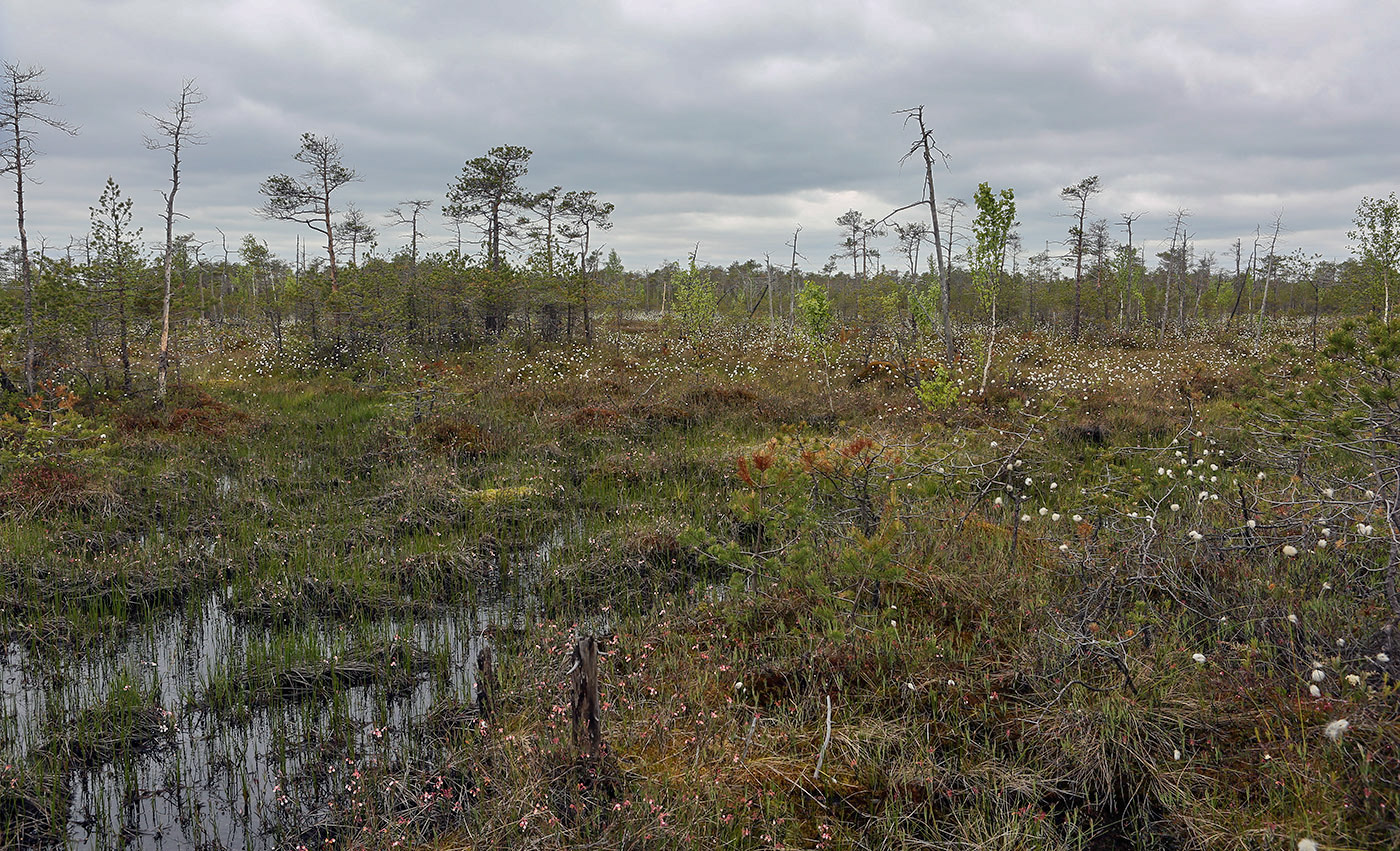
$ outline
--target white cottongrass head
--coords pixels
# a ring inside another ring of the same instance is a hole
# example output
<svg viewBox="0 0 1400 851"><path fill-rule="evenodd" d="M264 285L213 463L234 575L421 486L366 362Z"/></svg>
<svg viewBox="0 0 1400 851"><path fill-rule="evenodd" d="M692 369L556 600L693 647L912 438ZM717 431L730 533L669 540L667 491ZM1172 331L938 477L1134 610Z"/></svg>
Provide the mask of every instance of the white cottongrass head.
<svg viewBox="0 0 1400 851"><path fill-rule="evenodd" d="M1356 674L1349 674L1344 678L1348 684L1352 686L1359 686L1361 683L1361 677Z"/></svg>
<svg viewBox="0 0 1400 851"><path fill-rule="evenodd" d="M1379 652L1375 654L1375 660L1383 664L1390 662L1390 658L1388 654L1384 652Z"/></svg>
<svg viewBox="0 0 1400 851"><path fill-rule="evenodd" d="M1318 851L1318 845L1311 839L1308 838L1298 839L1297 847L1297 851Z"/></svg>
<svg viewBox="0 0 1400 851"><path fill-rule="evenodd" d="M1192 658L1195 663L1199 665L1203 665L1206 663L1207 659L1205 655L1201 653L1197 652L1192 655Z"/></svg>
<svg viewBox="0 0 1400 851"><path fill-rule="evenodd" d="M1288 557L1295 557L1298 553L1298 549L1294 546L1290 544L1287 544L1282 547L1283 554Z"/></svg>
<svg viewBox="0 0 1400 851"><path fill-rule="evenodd" d="M1315 669L1311 671L1310 678L1315 683L1320 683L1326 680L1326 675L1324 671L1320 669Z"/></svg>
<svg viewBox="0 0 1400 851"><path fill-rule="evenodd" d="M1327 724L1324 730L1324 735L1329 739L1335 742L1339 741L1350 725L1349 719L1337 719Z"/></svg>
<svg viewBox="0 0 1400 851"><path fill-rule="evenodd" d="M1321 697L1321 692L1318 686L1314 684L1309 686L1309 692L1312 697L1317 698Z"/></svg>

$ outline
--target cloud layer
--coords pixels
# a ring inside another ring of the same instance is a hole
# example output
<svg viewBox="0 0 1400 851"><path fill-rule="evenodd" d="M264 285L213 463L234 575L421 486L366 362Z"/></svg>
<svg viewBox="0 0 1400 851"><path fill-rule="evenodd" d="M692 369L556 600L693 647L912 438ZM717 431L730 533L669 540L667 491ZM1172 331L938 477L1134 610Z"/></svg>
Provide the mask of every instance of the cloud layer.
<svg viewBox="0 0 1400 851"><path fill-rule="evenodd" d="M531 186L591 189L617 206L607 243L634 269L682 257L696 244L709 262L784 257L796 225L808 267L821 266L839 238L833 219L851 207L876 218L921 196L921 168L898 163L913 137L894 111L922 103L949 161L937 176L940 196L969 198L978 181L1015 188L1026 248L1056 250L1068 225L1058 190L1094 173L1104 184L1091 212L1114 222L1125 211L1147 212L1134 231L1152 244L1167 237L1172 213L1186 208L1200 249L1219 251L1281 215L1285 247L1345 257L1351 214L1362 196L1387 194L1400 182L1400 90L1393 86L1400 11L1372 2L1082 2L1057 3L776 0L452 3L435 0L216 0L96 2L0 0L0 57L46 68L45 84L62 103L52 114L82 128L77 138L44 133L30 201L31 228L51 249L87 232L87 212L110 174L136 202L138 220L154 238L167 163L141 141L185 79L193 78L208 98L195 117L208 142L189 153L179 205L201 240L253 232L290 257L297 226L257 219L258 185L271 173L297 170L292 158L302 131L334 135L362 179L341 192L380 224L382 249L391 251L407 240L382 215L405 198L442 198L464 161L502 143L532 148ZM445 246L450 234L432 217L429 243Z"/></svg>

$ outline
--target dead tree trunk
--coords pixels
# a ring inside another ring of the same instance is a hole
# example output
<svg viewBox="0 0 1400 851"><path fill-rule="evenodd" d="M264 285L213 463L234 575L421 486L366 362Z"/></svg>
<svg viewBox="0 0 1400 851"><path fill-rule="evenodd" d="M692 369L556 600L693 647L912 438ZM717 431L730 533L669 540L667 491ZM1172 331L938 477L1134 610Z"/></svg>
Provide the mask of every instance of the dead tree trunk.
<svg viewBox="0 0 1400 851"><path fill-rule="evenodd" d="M590 634L578 637L572 654L573 664L570 672L572 693L572 722L574 743L586 754L596 756L600 754L602 748L601 727L598 696L598 666L599 646L598 639Z"/></svg>

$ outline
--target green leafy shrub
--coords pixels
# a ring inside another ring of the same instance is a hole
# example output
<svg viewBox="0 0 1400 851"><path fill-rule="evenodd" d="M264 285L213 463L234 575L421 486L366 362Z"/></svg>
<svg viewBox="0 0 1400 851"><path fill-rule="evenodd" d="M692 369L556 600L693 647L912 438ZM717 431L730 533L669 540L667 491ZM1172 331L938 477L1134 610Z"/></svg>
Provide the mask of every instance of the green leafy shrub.
<svg viewBox="0 0 1400 851"><path fill-rule="evenodd" d="M931 376L920 381L915 393L921 404L931 412L945 411L955 404L959 394L959 387L951 380L946 368L941 365L933 367Z"/></svg>

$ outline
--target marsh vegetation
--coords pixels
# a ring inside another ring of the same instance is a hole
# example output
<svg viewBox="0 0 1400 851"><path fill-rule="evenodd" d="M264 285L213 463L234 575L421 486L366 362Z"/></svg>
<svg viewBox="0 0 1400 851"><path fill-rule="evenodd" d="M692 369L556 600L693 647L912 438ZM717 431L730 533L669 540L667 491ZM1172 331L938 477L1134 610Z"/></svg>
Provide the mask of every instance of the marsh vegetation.
<svg viewBox="0 0 1400 851"><path fill-rule="evenodd" d="M3 537L0 831L8 847L507 847L834 847L1252 848L1317 836L1348 847L1387 847L1397 840L1396 613L1387 597L1394 478L1346 454L1337 415L1380 386L1363 368L1390 339L1339 336L1322 355L1286 347L1286 337L1198 337L1160 350L1077 346L1033 333L1003 341L981 394L982 356L935 371L892 337L821 344L781 331L729 328L681 339L635 322L590 347L510 340L425 363L393 349L346 356L249 328L205 326L187 338L182 380L166 405L46 385L7 426ZM580 748L570 730L569 652L580 633L600 637L601 749ZM493 699L483 715L476 660L490 646Z"/></svg>

